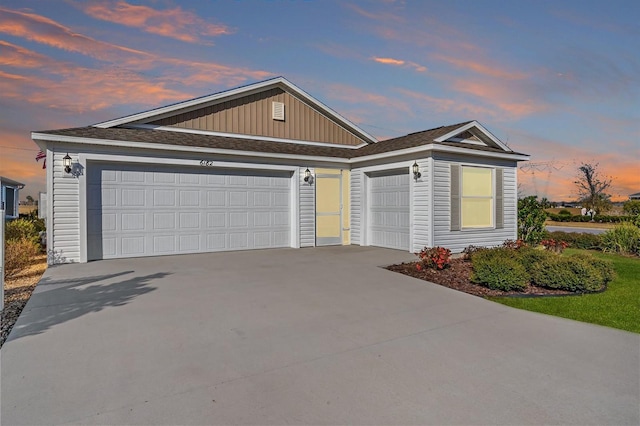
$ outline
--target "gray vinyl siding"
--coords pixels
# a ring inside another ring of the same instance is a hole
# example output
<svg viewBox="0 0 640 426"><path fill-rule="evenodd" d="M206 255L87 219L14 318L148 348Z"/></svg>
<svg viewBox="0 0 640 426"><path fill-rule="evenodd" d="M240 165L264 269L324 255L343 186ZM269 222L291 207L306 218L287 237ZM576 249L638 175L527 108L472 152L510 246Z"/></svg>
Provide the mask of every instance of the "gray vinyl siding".
<svg viewBox="0 0 640 426"><path fill-rule="evenodd" d="M350 184L351 200L350 210L351 218L351 222L350 226L351 230L351 244L363 245L362 230L362 215L363 203L362 205L363 197L363 171L355 169L351 171L351 180Z"/></svg>
<svg viewBox="0 0 640 426"><path fill-rule="evenodd" d="M432 185L431 178L430 159L423 159L417 161L422 176L418 180L414 180L412 175L413 185L413 197L412 201L413 211L413 242L411 251L415 253L420 251L426 246L431 246L431 201L432 193L431 189Z"/></svg>
<svg viewBox="0 0 640 426"><path fill-rule="evenodd" d="M62 158L67 154L67 150L53 151L53 165L46 165L51 168L49 172L53 174L53 190L50 194L53 214L48 221L49 226L53 226L53 240L48 242L49 264L80 262L80 210L79 179L69 174L65 173ZM72 159L72 163L77 163L78 157L76 152L68 152Z"/></svg>
<svg viewBox="0 0 640 426"><path fill-rule="evenodd" d="M506 239L517 239L517 197L516 166L515 162L499 161L492 164L471 158L436 158L434 162L433 208L434 212L433 224L434 228L434 237L433 246L441 246L451 249L453 253L460 252L469 245L484 246L494 246L502 244ZM503 168L503 229L460 230L451 230L451 164L471 164L498 167Z"/></svg>
<svg viewBox="0 0 640 426"><path fill-rule="evenodd" d="M366 142L350 132L317 110L311 107L297 98L279 88L269 90L229 101L164 118L151 122L155 125L176 127L190 129L299 140L340 144L345 145L359 145ZM272 105L273 101L285 103L285 120L281 121L272 119Z"/></svg>
<svg viewBox="0 0 640 426"><path fill-rule="evenodd" d="M299 200L300 204L299 211L299 221L300 243L300 247L315 247L315 185L304 182L305 172L306 168L300 168L299 173ZM311 170L312 174L313 176L313 170Z"/></svg>

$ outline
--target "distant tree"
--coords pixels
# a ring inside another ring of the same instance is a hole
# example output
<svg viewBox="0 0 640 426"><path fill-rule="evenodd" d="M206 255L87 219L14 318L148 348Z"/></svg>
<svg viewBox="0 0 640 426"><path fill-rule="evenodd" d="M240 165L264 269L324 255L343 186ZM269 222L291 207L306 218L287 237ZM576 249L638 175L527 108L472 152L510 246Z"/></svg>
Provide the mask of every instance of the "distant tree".
<svg viewBox="0 0 640 426"><path fill-rule="evenodd" d="M529 196L518 200L518 238L530 244L536 245L543 239L545 232L545 227L544 223L546 219L546 214L542 206L538 201L536 196Z"/></svg>
<svg viewBox="0 0 640 426"><path fill-rule="evenodd" d="M27 201L29 205L33 205L34 203L34 199L31 195L27 195L26 200Z"/></svg>
<svg viewBox="0 0 640 426"><path fill-rule="evenodd" d="M611 196L605 192L611 186L612 178L602 176L598 170L599 163L593 164L583 163L578 169L578 178L574 182L578 188L578 194L583 207L594 210L596 214L600 214L601 212L605 212L610 209L612 204L610 200Z"/></svg>
<svg viewBox="0 0 640 426"><path fill-rule="evenodd" d="M551 208L552 207L552 203L545 197L543 197L540 201L540 203L543 209Z"/></svg>
<svg viewBox="0 0 640 426"><path fill-rule="evenodd" d="M636 215L640 215L640 200L628 200L630 201L626 201L623 205L623 210L626 214L635 216Z"/></svg>

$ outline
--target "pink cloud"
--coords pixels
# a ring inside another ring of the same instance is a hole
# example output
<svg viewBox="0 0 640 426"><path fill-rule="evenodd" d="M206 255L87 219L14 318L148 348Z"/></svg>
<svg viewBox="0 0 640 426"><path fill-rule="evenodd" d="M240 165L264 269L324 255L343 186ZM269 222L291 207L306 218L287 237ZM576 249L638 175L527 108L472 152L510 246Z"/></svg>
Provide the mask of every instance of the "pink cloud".
<svg viewBox="0 0 640 426"><path fill-rule="evenodd" d="M516 80L521 80L529 77L526 73L515 71L509 71L500 67L495 67L488 64L466 58L464 59L438 54L433 56L433 58L446 62L460 68L472 71L479 74L499 79Z"/></svg>
<svg viewBox="0 0 640 426"><path fill-rule="evenodd" d="M132 4L122 1L94 2L75 3L78 7L91 17L102 20L140 29L146 32L192 43L205 43L202 37L213 37L233 33L231 29L225 25L208 22L193 13L177 7L170 9L159 10L146 6Z"/></svg>
<svg viewBox="0 0 640 426"><path fill-rule="evenodd" d="M426 72L428 67L421 65L414 62L398 59L387 57L373 57L372 60L379 63L387 65L398 66L407 66L412 68L418 72Z"/></svg>
<svg viewBox="0 0 640 426"><path fill-rule="evenodd" d="M43 16L31 13L18 11L0 7L0 32L64 50L75 52L102 60L114 60L120 58L124 55L134 55L138 57L147 55L145 52L100 41L74 32L69 28Z"/></svg>
<svg viewBox="0 0 640 426"><path fill-rule="evenodd" d="M369 104L406 113L411 113L411 109L408 104L397 99L390 98L379 94L367 92L355 87L339 84L331 84L328 89L328 93L331 98L341 100L349 103L360 104Z"/></svg>

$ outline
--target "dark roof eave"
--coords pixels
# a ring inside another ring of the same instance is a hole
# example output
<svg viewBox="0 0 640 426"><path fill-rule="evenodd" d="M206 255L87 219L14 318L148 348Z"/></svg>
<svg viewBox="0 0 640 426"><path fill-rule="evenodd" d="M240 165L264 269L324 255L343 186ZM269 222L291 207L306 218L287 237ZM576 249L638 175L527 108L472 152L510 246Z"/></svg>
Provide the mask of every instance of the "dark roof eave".
<svg viewBox="0 0 640 426"><path fill-rule="evenodd" d="M437 138L464 124L462 123L428 130L378 142L357 148L333 147L272 141L267 140L242 138L181 132L171 132L163 130L138 129L117 127L104 129L91 126L85 127L33 132L35 141L38 134L44 135L83 139L93 139L107 141L141 143L160 145L172 145L186 147L233 150L248 152L282 154L309 156L332 157L346 159L354 159L398 152L429 145L451 146L470 150L522 156L527 154L505 151L499 148L455 142L434 142Z"/></svg>

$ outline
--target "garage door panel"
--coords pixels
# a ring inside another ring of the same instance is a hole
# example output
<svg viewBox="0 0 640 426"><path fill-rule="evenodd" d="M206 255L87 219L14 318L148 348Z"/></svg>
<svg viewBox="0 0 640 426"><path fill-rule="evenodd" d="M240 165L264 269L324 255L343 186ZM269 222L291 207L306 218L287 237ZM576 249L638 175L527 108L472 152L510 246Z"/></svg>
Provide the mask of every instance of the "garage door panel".
<svg viewBox="0 0 640 426"><path fill-rule="evenodd" d="M388 172L384 174L372 175L369 179L371 190L370 217L371 245L404 250L409 250L410 208L410 178L408 173L403 170L396 172Z"/></svg>
<svg viewBox="0 0 640 426"><path fill-rule="evenodd" d="M89 259L143 256L290 246L290 196L291 178L288 172L259 173L233 170L219 171L170 168L166 170L143 170L145 166L131 166L90 163L88 172L87 225Z"/></svg>

